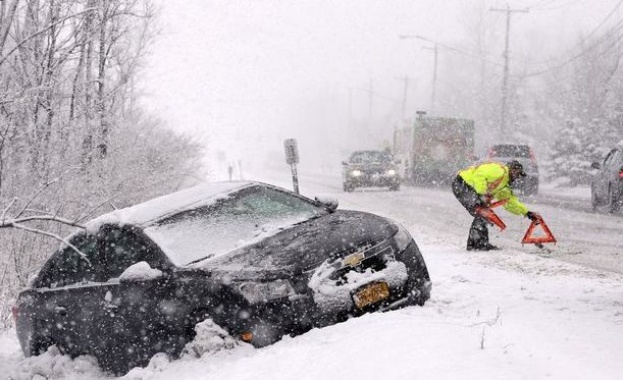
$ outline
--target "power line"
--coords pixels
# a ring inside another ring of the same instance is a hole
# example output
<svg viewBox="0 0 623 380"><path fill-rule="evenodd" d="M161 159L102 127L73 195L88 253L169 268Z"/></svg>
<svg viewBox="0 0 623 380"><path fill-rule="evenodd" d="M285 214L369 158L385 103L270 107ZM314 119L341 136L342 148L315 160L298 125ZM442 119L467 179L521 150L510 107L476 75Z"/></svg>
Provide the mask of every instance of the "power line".
<svg viewBox="0 0 623 380"><path fill-rule="evenodd" d="M557 0L553 0L548 4L544 4L540 6L542 7L537 9L535 5L529 8L532 10L539 11L549 11L556 10L570 6L585 1L583 0L576 0L568 1L567 3L561 4L554 6L549 4L552 4ZM549 6L549 8L545 8L548 7Z"/></svg>
<svg viewBox="0 0 623 380"><path fill-rule="evenodd" d="M591 30L588 35L583 38L584 41L590 39L615 13L623 4L623 0L620 0L615 6L599 23L596 27ZM545 60L533 62L526 62L527 64L534 65L544 64L548 63L553 62L560 58L551 58ZM560 55L562 56L568 54L575 49L581 45L577 44L569 49L564 53Z"/></svg>
<svg viewBox="0 0 623 380"><path fill-rule="evenodd" d="M498 61L492 60L483 55L473 52L466 51L451 45L450 45L433 40L424 36L418 35L400 35L400 39L415 38L435 44L439 47L443 47L444 48L472 58L480 60L484 60L489 63L499 66L504 65Z"/></svg>
<svg viewBox="0 0 623 380"><path fill-rule="evenodd" d="M555 65L549 68L523 75L522 77L531 77L541 75L563 67L569 64L587 54L608 40L609 37L615 33L621 31L623 28L623 19L612 30L601 38L600 40L584 49L582 51L563 62L557 65ZM621 39L621 36L617 36L617 41Z"/></svg>
<svg viewBox="0 0 623 380"><path fill-rule="evenodd" d="M438 71L438 51L440 46L448 50L456 52L481 60L488 61L496 65L502 65L498 62L491 61L484 56L471 53L449 45L440 43L431 39L424 37L420 35L400 35L399 37L402 39L414 38L422 40L431 43L435 46L432 48L425 47L423 49L432 50L434 54L434 64L433 69L432 88L431 99L430 112L433 113L435 109L436 103L437 73Z"/></svg>
<svg viewBox="0 0 623 380"><path fill-rule="evenodd" d="M499 12L506 12L506 31L505 40L503 81L502 84L502 94L501 117L500 127L502 133L505 133L506 125L505 127L506 118L506 114L508 91L508 80L510 69L509 47L510 35L510 19L513 12L529 13L527 9L511 9L508 5L506 9L492 8L489 10Z"/></svg>
<svg viewBox="0 0 623 380"><path fill-rule="evenodd" d="M539 1L538 1L532 5L527 8L532 9L543 5L544 6L550 5L546 2L552 3L558 0L541 0ZM546 3L547 5L543 4Z"/></svg>

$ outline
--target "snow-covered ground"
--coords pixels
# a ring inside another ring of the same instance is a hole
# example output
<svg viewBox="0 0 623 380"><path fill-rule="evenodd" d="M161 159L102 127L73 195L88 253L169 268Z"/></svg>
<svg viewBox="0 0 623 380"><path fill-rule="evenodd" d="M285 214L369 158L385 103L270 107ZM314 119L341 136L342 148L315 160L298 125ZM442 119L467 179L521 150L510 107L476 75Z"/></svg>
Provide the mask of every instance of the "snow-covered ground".
<svg viewBox="0 0 623 380"><path fill-rule="evenodd" d="M425 306L368 315L288 339L258 350L242 344L236 348L170 362L160 355L146 368L135 368L124 379L419 379L620 379L623 373L623 239L623 218L566 209L536 202L528 206L541 213L558 239L558 244L545 250L519 243L528 224L527 220L498 211L508 226L504 232L492 231L492 242L501 246L503 250L492 252L467 252L463 250L470 218L446 190L406 188L399 192L375 190L341 194L339 181L313 178L301 181L301 191L306 195L322 194L338 197L342 208L365 210L396 219L410 230L419 244L429 268L433 282L432 296ZM107 379L91 358L83 357L71 360L52 351L37 358L22 359L13 330L0 334L0 376L16 379ZM287 177L270 181L290 187Z"/></svg>

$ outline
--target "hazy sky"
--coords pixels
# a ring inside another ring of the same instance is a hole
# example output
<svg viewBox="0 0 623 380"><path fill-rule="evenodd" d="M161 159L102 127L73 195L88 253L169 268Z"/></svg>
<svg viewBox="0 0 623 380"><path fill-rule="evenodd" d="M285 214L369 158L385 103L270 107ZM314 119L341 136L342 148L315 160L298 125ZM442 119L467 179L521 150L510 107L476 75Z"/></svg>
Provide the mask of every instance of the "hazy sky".
<svg viewBox="0 0 623 380"><path fill-rule="evenodd" d="M560 55L573 44L581 33L586 34L597 27L619 1L613 0L530 0L520 1L454 0L194 0L174 1L157 0L162 8L160 19L162 32L150 56L145 74L146 104L175 130L199 136L208 144L211 165L216 177L222 176L228 163L242 161L249 171L267 162L283 163L283 139L298 138L301 154L301 168L335 170L349 151L359 148L380 148L402 115L404 101L407 117L419 109L430 110L433 64L432 44L417 38L401 39L399 35L419 35L468 53L474 51L475 25L483 24L492 35L490 62L502 63L505 14L489 10L493 7L530 8L529 13L513 13L511 28L511 69L539 69L537 62ZM451 90L462 86L447 74L469 66L470 55L440 48L438 59L439 109ZM464 116L471 117L470 110L463 110ZM409 78L405 97L405 77Z"/></svg>

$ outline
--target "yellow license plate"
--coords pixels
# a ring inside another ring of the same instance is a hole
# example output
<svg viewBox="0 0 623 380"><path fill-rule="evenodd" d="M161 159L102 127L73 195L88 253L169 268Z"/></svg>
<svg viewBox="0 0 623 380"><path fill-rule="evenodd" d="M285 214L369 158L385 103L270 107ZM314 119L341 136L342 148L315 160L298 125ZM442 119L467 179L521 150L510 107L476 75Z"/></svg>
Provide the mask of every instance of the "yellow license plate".
<svg viewBox="0 0 623 380"><path fill-rule="evenodd" d="M376 282L378 283L373 283L366 286L357 291L353 296L353 300L358 308L363 308L369 305L376 303L385 299L389 297L390 293L388 284L385 282Z"/></svg>

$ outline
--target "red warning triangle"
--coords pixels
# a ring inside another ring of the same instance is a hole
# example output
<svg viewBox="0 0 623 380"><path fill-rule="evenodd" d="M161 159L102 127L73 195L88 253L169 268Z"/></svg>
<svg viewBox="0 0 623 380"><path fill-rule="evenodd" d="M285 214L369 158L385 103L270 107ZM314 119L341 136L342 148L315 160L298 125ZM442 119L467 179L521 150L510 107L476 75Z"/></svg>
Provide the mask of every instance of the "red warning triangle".
<svg viewBox="0 0 623 380"><path fill-rule="evenodd" d="M539 217L531 223L522 240L521 244L532 244L551 243L555 243L557 242L551 231L541 217Z"/></svg>
<svg viewBox="0 0 623 380"><path fill-rule="evenodd" d="M490 208L485 208L477 207L476 209L476 213L477 213L491 223L494 224L500 228L500 231L503 231L506 227L505 223L500 219L498 215L494 213L494 211Z"/></svg>

